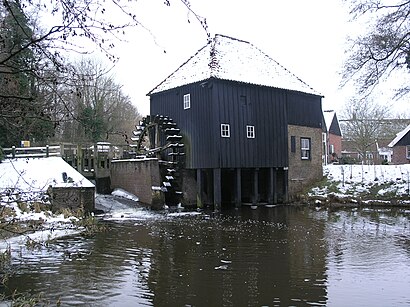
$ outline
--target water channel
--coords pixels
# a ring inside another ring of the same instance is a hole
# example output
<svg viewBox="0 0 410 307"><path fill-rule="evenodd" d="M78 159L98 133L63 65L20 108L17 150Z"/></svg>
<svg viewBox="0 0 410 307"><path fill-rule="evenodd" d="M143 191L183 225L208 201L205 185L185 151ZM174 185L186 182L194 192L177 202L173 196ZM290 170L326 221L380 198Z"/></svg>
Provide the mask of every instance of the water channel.
<svg viewBox="0 0 410 307"><path fill-rule="evenodd" d="M13 251L12 265L15 272L1 292L9 294L16 289L36 295L43 292L42 297L54 307L60 301L62 306L410 306L410 210L388 209L319 209L289 206L255 209L245 208L217 213L211 212L152 212L141 208L117 207L114 200L105 199L105 205L112 203L112 210L103 217L101 222L107 226L107 230L90 237L75 235L57 239L49 245L36 248L21 247Z"/></svg>

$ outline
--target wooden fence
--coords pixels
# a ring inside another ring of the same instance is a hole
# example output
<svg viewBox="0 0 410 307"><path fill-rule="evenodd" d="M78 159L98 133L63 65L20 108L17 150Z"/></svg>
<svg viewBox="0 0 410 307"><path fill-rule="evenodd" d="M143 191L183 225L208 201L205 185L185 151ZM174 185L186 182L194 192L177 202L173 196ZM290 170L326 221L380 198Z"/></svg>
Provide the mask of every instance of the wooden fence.
<svg viewBox="0 0 410 307"><path fill-rule="evenodd" d="M48 145L44 147L27 147L17 148L14 146L10 148L3 148L3 150L5 158L27 158L42 157L61 156L61 153L60 146L50 146Z"/></svg>
<svg viewBox="0 0 410 307"><path fill-rule="evenodd" d="M23 147L19 148L15 147L7 148L3 148L4 156L6 158L12 159L19 158L36 158L61 157L74 168L88 178L101 178L110 176L110 166L111 160L122 158L126 146L121 146L101 142L91 145L82 145L66 143L62 143L59 145L52 146L48 145L43 147Z"/></svg>

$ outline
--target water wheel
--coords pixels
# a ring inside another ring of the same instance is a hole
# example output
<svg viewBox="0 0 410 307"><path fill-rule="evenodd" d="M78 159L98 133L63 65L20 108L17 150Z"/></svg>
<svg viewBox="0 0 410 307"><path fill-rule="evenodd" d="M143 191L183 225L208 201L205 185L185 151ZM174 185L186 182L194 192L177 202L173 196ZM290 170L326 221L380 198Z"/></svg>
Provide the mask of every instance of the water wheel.
<svg viewBox="0 0 410 307"><path fill-rule="evenodd" d="M149 158L158 158L160 167L160 171L162 178L161 190L165 193L165 200L167 205L178 205L181 201L182 195L181 186L181 170L183 166L185 156L184 149L184 145L180 131L175 122L170 117L159 115L154 116L147 116L141 120L134 131L131 139L134 143L134 145L137 155Z"/></svg>

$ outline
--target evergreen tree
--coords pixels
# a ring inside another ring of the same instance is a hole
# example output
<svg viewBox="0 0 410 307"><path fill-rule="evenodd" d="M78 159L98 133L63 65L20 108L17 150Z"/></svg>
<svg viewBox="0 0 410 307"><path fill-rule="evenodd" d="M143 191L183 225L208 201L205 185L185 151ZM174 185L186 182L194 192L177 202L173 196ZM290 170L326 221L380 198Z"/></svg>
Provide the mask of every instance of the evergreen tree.
<svg viewBox="0 0 410 307"><path fill-rule="evenodd" d="M6 147L19 144L19 141L24 140L39 141L43 140L53 132L53 125L50 121L51 117L38 96L38 91L36 70L39 60L37 60L33 50L30 46L33 38L33 31L30 26L30 21L24 13L22 9L19 1L9 1L1 17L0 40L0 107L1 111L0 122L0 146Z"/></svg>

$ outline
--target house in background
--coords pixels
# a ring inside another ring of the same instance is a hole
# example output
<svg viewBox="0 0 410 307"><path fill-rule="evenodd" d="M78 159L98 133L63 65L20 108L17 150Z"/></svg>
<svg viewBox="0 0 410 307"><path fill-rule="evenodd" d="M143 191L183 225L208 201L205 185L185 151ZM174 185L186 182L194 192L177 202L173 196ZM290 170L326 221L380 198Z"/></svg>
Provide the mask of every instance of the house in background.
<svg viewBox="0 0 410 307"><path fill-rule="evenodd" d="M342 151L342 134L337 116L335 111L331 110L325 110L323 113L326 131L323 135L323 140L324 164L340 162L339 161Z"/></svg>
<svg viewBox="0 0 410 307"><path fill-rule="evenodd" d="M405 129L398 133L396 137L387 146L393 149L392 159L392 163L397 164L405 164L410 163L410 125L408 125Z"/></svg>
<svg viewBox="0 0 410 307"><path fill-rule="evenodd" d="M322 128L323 117L321 105L322 95L313 89L289 71L249 42L217 34L211 41L150 92L150 118L160 115L171 118L179 127L185 146L185 157L183 179L183 204L188 206L198 202L214 204L219 207L222 203L249 204L273 204L286 202L307 184L322 177Z"/></svg>

